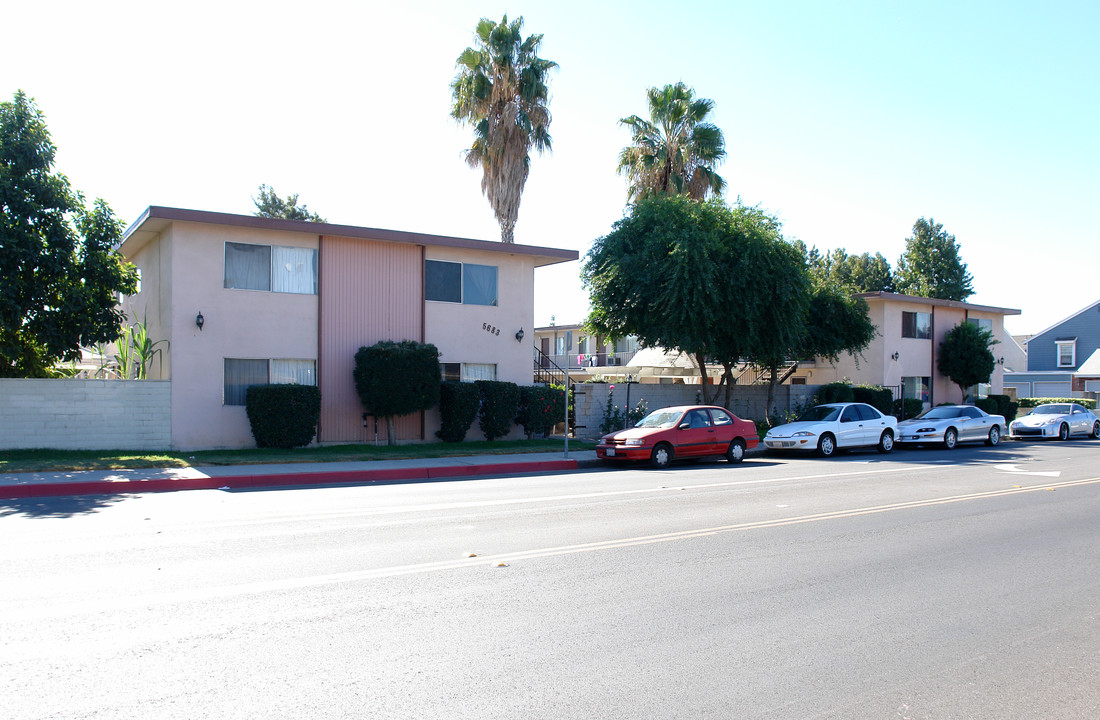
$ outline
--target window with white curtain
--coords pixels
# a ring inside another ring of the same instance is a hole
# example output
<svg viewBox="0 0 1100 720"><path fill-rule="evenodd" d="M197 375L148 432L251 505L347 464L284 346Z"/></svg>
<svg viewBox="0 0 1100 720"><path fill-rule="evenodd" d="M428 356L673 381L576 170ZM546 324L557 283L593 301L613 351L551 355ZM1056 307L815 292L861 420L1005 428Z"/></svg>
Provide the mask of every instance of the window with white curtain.
<svg viewBox="0 0 1100 720"><path fill-rule="evenodd" d="M317 294L317 250L309 248L287 247L225 242L224 280L223 287L230 289L246 289L298 294Z"/></svg>
<svg viewBox="0 0 1100 720"><path fill-rule="evenodd" d="M480 380L497 380L497 371L497 364L466 363L462 363L462 381L469 382Z"/></svg>
<svg viewBox="0 0 1100 720"><path fill-rule="evenodd" d="M290 384L317 385L316 361L311 359L252 359L224 358L223 404L227 406L244 406L246 402L246 393L249 386L267 384Z"/></svg>
<svg viewBox="0 0 1100 720"><path fill-rule="evenodd" d="M271 250L272 270L272 291L277 292L304 294L317 294L317 250L308 248L272 246Z"/></svg>
<svg viewBox="0 0 1100 720"><path fill-rule="evenodd" d="M270 383L275 384L288 384L317 385L316 370L316 361L312 360L292 359L272 359L270 367Z"/></svg>

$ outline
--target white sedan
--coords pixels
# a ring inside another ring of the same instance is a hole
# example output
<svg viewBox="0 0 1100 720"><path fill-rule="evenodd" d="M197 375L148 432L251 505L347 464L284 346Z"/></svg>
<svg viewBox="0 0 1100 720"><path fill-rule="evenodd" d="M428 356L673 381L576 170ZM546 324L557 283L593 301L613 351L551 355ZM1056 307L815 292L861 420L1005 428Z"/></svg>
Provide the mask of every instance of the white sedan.
<svg viewBox="0 0 1100 720"><path fill-rule="evenodd" d="M901 444L914 444L941 443L948 449L953 449L959 442L972 441L984 441L987 445L996 446L1006 428L1005 418L1000 415L991 415L974 406L968 405L950 405L931 408L915 418L898 423L898 434L896 441Z"/></svg>
<svg viewBox="0 0 1100 720"><path fill-rule="evenodd" d="M1015 438L1056 438L1066 441L1072 435L1086 435L1092 438L1100 437L1100 419L1091 411L1077 403L1054 403L1037 406L1028 414L1013 421L1010 427L1010 435Z"/></svg>
<svg viewBox="0 0 1100 720"><path fill-rule="evenodd" d="M883 414L869 405L862 403L834 403L817 406L807 411L795 422L770 428L764 439L764 447L769 450L798 450L815 451L823 457L832 456L837 449L875 446L882 453L888 453L892 450L897 431L897 421L895 417Z"/></svg>

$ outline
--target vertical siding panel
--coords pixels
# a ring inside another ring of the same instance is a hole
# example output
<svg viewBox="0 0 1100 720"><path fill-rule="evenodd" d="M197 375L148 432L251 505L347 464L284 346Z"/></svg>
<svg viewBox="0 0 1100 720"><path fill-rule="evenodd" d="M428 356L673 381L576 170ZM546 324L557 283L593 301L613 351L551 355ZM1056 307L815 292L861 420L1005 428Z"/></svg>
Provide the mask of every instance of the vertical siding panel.
<svg viewBox="0 0 1100 720"><path fill-rule="evenodd" d="M354 356L359 348L384 340L423 340L422 250L419 246L330 236L324 236L320 261L321 287L320 365L319 378L322 398L320 442L365 442L374 440L373 421L363 428L361 405L353 381ZM396 429L399 440L420 439L422 435L421 421L418 414L398 420ZM379 421L379 441L385 441L385 424Z"/></svg>

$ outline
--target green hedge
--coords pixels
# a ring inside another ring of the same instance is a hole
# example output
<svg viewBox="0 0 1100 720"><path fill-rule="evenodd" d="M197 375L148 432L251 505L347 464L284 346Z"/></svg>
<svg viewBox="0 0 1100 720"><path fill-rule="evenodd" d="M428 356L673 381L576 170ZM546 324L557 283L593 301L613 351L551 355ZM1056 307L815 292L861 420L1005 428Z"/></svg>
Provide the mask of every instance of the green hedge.
<svg viewBox="0 0 1100 720"><path fill-rule="evenodd" d="M522 426L528 439L535 436L546 437L555 424L564 420L565 406L565 390L543 385L519 386L519 405L516 423Z"/></svg>
<svg viewBox="0 0 1100 720"><path fill-rule="evenodd" d="M1019 408L1033 408L1039 405L1053 403L1077 403L1089 409L1096 409L1097 405L1097 401L1090 398L1066 398L1044 397L1032 397L1030 398L1018 398L1018 404Z"/></svg>
<svg viewBox="0 0 1100 720"><path fill-rule="evenodd" d="M1003 415L1007 423L1011 423L1015 419L1017 412L1018 404L1012 401L1010 397L1006 395L990 395L989 397L977 400L975 405L988 413Z"/></svg>
<svg viewBox="0 0 1100 720"><path fill-rule="evenodd" d="M519 404L519 386L512 382L479 380L475 382L480 392L480 404L479 419L480 427L487 440L492 441L509 433L516 417Z"/></svg>
<svg viewBox="0 0 1100 720"><path fill-rule="evenodd" d="M453 381L442 382L440 389L440 403L441 429L435 434L446 442L461 442L475 419L480 403L480 393L476 384Z"/></svg>
<svg viewBox="0 0 1100 720"><path fill-rule="evenodd" d="M293 384L250 385L246 392L246 412L257 447L291 448L308 445L313 439L317 429L320 411L320 392L318 387Z"/></svg>
<svg viewBox="0 0 1100 720"><path fill-rule="evenodd" d="M852 388L854 401L865 403L874 407L885 415L889 415L893 414L893 407L894 403L892 391L881 386L860 385Z"/></svg>
<svg viewBox="0 0 1100 720"><path fill-rule="evenodd" d="M914 418L922 412L923 408L923 403L920 399L914 398L896 399L893 404L893 414L899 421Z"/></svg>
<svg viewBox="0 0 1100 720"><path fill-rule="evenodd" d="M844 402L851 402L855 401L854 391L850 383L844 382L835 382L821 386L814 398L815 405Z"/></svg>

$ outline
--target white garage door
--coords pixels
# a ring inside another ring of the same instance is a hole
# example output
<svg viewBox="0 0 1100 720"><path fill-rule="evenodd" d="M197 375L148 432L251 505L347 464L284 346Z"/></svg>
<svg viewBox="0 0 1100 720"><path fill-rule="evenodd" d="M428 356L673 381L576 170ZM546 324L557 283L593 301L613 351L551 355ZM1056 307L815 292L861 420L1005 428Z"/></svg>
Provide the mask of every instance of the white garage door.
<svg viewBox="0 0 1100 720"><path fill-rule="evenodd" d="M1071 383L1067 382L1034 382L1034 397L1047 397L1066 398L1071 396Z"/></svg>
<svg viewBox="0 0 1100 720"><path fill-rule="evenodd" d="M1031 397L1031 384L1028 382L1014 383L1004 382L1004 388L1015 388L1017 398Z"/></svg>
<svg viewBox="0 0 1100 720"><path fill-rule="evenodd" d="M1088 392L1100 392L1100 380L1085 380L1085 390Z"/></svg>

